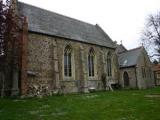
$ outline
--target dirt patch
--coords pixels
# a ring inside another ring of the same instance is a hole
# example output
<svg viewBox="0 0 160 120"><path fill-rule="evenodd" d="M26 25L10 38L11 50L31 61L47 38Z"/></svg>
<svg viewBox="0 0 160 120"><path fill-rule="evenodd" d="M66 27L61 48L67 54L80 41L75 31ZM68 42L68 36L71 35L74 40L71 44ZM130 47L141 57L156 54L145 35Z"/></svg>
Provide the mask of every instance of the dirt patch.
<svg viewBox="0 0 160 120"><path fill-rule="evenodd" d="M152 98L159 98L160 96L160 94L151 94L149 95L145 95L145 97Z"/></svg>
<svg viewBox="0 0 160 120"><path fill-rule="evenodd" d="M87 98L90 99L98 97L98 95L86 95L84 96L83 97L83 98Z"/></svg>
<svg viewBox="0 0 160 120"><path fill-rule="evenodd" d="M54 113L53 111L52 115L55 116L61 116L67 114L67 112L60 112Z"/></svg>
<svg viewBox="0 0 160 120"><path fill-rule="evenodd" d="M16 99L12 101L16 102L26 102L26 100Z"/></svg>

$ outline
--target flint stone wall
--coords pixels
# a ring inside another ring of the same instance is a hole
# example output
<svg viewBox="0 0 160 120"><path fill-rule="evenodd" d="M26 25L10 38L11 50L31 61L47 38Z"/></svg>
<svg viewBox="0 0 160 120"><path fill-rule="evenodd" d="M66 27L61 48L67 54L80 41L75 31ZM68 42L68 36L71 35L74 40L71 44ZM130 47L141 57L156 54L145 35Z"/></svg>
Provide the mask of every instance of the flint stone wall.
<svg viewBox="0 0 160 120"><path fill-rule="evenodd" d="M37 34L33 33L29 33L28 48L28 54L27 71L29 71L34 74L28 74L28 78L29 92L28 94L33 93L33 87L38 88L38 86L44 86L45 89L46 87L46 91L53 91L61 88L65 93L76 92L87 92L88 88L90 87L94 87L99 90L102 89L102 85L101 78L102 74L106 72L107 66L106 64L107 54L110 51L112 55L112 72L113 76L112 80L116 83L118 83L118 65L117 58L115 55L115 50L99 46L69 40L61 38L53 37L45 35ZM72 56L73 54L72 67L72 77L68 77L68 78L64 76L63 65L63 59L64 49L67 44L68 46L68 44L72 46L72 51L73 49ZM89 50L92 46L95 52L95 76L93 77L88 77L87 58Z"/></svg>

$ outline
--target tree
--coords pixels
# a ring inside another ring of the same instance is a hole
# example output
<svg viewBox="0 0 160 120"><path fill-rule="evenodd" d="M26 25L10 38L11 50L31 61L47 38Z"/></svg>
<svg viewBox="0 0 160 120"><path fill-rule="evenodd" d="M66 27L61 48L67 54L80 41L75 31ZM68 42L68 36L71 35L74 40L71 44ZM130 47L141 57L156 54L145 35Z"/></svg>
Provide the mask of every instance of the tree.
<svg viewBox="0 0 160 120"><path fill-rule="evenodd" d="M158 61L155 59L154 58L153 64L156 65L158 64Z"/></svg>
<svg viewBox="0 0 160 120"><path fill-rule="evenodd" d="M143 44L147 50L151 52L152 51L152 53L150 55L150 57L154 57L155 56L160 57L160 12L156 13L158 14L152 14L148 16L147 22L145 28L145 29L142 35L142 39L141 39ZM154 49L154 53L153 51Z"/></svg>
<svg viewBox="0 0 160 120"><path fill-rule="evenodd" d="M3 1L0 1L0 70L3 71L4 71L3 67L4 69L4 66L2 66L4 62L4 41L5 27L5 18L6 20L5 15L5 10L4 12L5 4L4 6ZM0 87L1 91L1 96L3 96L4 90L4 74L2 78L2 73L0 77L1 81L0 80L1 84L0 82L1 86L0 85L1 89Z"/></svg>
<svg viewBox="0 0 160 120"><path fill-rule="evenodd" d="M5 16L4 7L5 7L2 0L1 2L0 0L0 56L1 58L4 54L4 40L5 26Z"/></svg>
<svg viewBox="0 0 160 120"><path fill-rule="evenodd" d="M15 5L16 7L16 0L9 0L3 1L6 3L4 4L2 0L0 0L0 69L4 74L5 78L3 82L1 93L1 96L3 96L5 91L4 89L12 90L11 89L15 76L15 71L19 71L20 66L21 48L20 50L21 45L20 36L20 25L21 19L16 12Z"/></svg>

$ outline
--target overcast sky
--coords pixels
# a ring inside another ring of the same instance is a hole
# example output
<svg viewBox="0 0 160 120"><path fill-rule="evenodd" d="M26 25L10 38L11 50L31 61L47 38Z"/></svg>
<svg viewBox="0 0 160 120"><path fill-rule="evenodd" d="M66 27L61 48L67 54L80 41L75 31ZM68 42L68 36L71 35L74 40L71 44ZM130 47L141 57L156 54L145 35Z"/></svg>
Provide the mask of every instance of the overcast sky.
<svg viewBox="0 0 160 120"><path fill-rule="evenodd" d="M159 9L160 11L160 0L18 0L20 1L52 11L53 11L60 14L81 20L92 24L99 24L106 33L110 36L113 41L117 41L119 44L122 39L123 45L125 45L127 49L130 49L136 47L140 45L140 37L141 31L142 31L145 24L146 19L148 14L156 13Z"/></svg>

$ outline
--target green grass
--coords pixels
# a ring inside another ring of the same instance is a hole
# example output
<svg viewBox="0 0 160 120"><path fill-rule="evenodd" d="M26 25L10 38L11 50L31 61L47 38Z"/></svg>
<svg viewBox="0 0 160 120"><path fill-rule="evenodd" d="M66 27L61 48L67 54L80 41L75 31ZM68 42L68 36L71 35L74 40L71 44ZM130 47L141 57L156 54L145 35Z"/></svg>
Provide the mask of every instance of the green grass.
<svg viewBox="0 0 160 120"><path fill-rule="evenodd" d="M86 94L67 95L63 96L54 96L41 98L19 99L4 98L0 98L0 120L160 120L160 88L156 87L158 88L154 88L146 90L123 90L111 92L107 91L108 92L101 92ZM152 96L147 97L147 95L154 95ZM153 96L158 93L159 95Z"/></svg>

